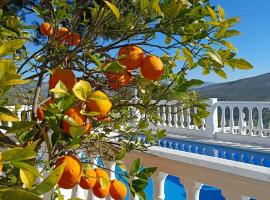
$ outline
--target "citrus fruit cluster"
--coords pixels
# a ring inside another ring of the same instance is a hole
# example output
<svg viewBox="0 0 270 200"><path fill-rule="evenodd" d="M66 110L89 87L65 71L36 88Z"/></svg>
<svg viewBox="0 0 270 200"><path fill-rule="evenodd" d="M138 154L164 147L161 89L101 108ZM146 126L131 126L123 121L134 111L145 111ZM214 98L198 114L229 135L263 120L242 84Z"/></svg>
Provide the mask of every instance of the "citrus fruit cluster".
<svg viewBox="0 0 270 200"><path fill-rule="evenodd" d="M65 43L65 41L68 45L75 46L79 45L80 41L81 43L80 35L77 33L73 33L69 31L70 30L65 27L60 27L56 32L55 36L56 40L57 40L61 43ZM53 27L50 23L46 22L45 22L41 24L39 28L41 34L45 36L52 36L54 32L54 28Z"/></svg>
<svg viewBox="0 0 270 200"><path fill-rule="evenodd" d="M121 200L125 199L127 193L127 189L125 185L120 181L116 179L110 180L108 173L101 168L97 168L93 169L88 165L83 165L79 159L73 155L65 155L57 160L55 166L57 167L63 164L64 169L60 179L58 182L59 187L66 189L71 189L79 184L81 188L88 190L92 190L94 195L99 198L105 198L110 194L113 199L117 200Z"/></svg>

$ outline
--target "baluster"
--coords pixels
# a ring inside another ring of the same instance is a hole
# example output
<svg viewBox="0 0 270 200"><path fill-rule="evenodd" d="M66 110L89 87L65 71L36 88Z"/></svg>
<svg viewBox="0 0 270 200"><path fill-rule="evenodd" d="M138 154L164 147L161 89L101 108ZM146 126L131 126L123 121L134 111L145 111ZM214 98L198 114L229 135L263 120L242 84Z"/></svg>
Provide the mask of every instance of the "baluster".
<svg viewBox="0 0 270 200"><path fill-rule="evenodd" d="M234 107L232 106L229 107L230 111L230 122L229 120L230 133L232 133L233 135L234 131L234 115L233 117L234 111Z"/></svg>
<svg viewBox="0 0 270 200"><path fill-rule="evenodd" d="M222 111L221 116L221 123L222 133L225 133L226 120L225 115L226 107L225 106L221 106Z"/></svg>
<svg viewBox="0 0 270 200"><path fill-rule="evenodd" d="M18 111L17 114L18 117L21 122L22 119L22 111Z"/></svg>
<svg viewBox="0 0 270 200"><path fill-rule="evenodd" d="M185 128L185 126L184 121L185 121L183 108L181 106L180 117L181 128Z"/></svg>
<svg viewBox="0 0 270 200"><path fill-rule="evenodd" d="M249 122L248 120L249 134L247 134L252 136L253 135L252 131L253 133L253 115L252 117L253 113L253 110L252 112L253 108L251 106L249 109Z"/></svg>
<svg viewBox="0 0 270 200"><path fill-rule="evenodd" d="M167 126L166 121L166 107L164 106L162 106L162 124L163 126Z"/></svg>
<svg viewBox="0 0 270 200"><path fill-rule="evenodd" d="M205 131L206 129L205 125L206 121L204 117L202 120L202 125L201 130Z"/></svg>
<svg viewBox="0 0 270 200"><path fill-rule="evenodd" d="M196 181L190 179L182 178L181 177L180 181L183 185L185 189L186 193L187 200L199 200L199 196L200 190L202 186L202 184Z"/></svg>
<svg viewBox="0 0 270 200"><path fill-rule="evenodd" d="M258 107L258 123L259 133L260 138L261 137L265 136L263 134L263 127L264 129L263 122L263 118L262 120L263 112L263 107Z"/></svg>
<svg viewBox="0 0 270 200"><path fill-rule="evenodd" d="M214 148L213 151L213 153L214 157L218 157L219 150Z"/></svg>
<svg viewBox="0 0 270 200"><path fill-rule="evenodd" d="M197 131L199 129L197 125L193 122L194 123L194 127ZM197 114L197 110L198 111L196 106L194 109L194 114Z"/></svg>
<svg viewBox="0 0 270 200"><path fill-rule="evenodd" d="M161 119L160 111L160 107L158 105L157 110L157 114L160 119ZM159 126L161 125L161 124L159 120L157 122L158 127Z"/></svg>
<svg viewBox="0 0 270 200"><path fill-rule="evenodd" d="M191 121L190 112L190 108L188 108L187 111L187 117L186 115L187 119L187 128L190 129L191 129Z"/></svg>
<svg viewBox="0 0 270 200"><path fill-rule="evenodd" d="M239 134L242 135L244 134L243 127L243 107L239 107L239 123L238 121L239 125L238 123L239 129Z"/></svg>
<svg viewBox="0 0 270 200"><path fill-rule="evenodd" d="M164 200L165 198L165 191L164 193L165 186L165 182L167 175L168 174L158 171L153 175L152 179L153 178L154 191L154 195L153 199L158 200Z"/></svg>
<svg viewBox="0 0 270 200"><path fill-rule="evenodd" d="M171 117L172 113L172 108L171 107L173 106L169 105L168 108L168 126L171 127L172 127L172 115Z"/></svg>
<svg viewBox="0 0 270 200"><path fill-rule="evenodd" d="M173 108L173 113L174 127L178 128L179 127L178 124L178 115L177 106L176 104Z"/></svg>

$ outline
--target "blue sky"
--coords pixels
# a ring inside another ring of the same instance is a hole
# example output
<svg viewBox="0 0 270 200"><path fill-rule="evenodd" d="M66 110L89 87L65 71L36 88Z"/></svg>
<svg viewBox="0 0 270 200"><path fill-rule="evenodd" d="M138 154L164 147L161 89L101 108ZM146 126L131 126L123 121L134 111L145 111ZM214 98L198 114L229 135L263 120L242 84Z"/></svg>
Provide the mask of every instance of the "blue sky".
<svg viewBox="0 0 270 200"><path fill-rule="evenodd" d="M254 76L270 72L270 53L269 49L270 43L270 14L269 10L270 6L270 0L259 0L255 1L249 0L211 0L212 3L216 5L221 5L224 9L226 13L227 17L237 16L241 16L241 23L235 27L243 34L241 36L235 37L235 39L231 40L238 49L238 55L253 64L254 69L246 71L239 70L233 71L228 68L225 70L228 74L228 79L225 80L213 74L206 76L202 76L200 70L196 70L189 75L190 78L200 78L205 81L212 82L222 82L235 80Z"/></svg>

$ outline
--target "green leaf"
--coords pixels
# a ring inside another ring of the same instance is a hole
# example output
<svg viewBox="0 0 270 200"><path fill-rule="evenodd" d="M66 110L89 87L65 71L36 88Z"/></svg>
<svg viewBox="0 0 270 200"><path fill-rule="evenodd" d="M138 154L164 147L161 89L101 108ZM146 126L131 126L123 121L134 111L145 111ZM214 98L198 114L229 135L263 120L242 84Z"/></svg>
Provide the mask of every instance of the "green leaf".
<svg viewBox="0 0 270 200"><path fill-rule="evenodd" d="M236 52L239 50L230 42L228 41L221 40L220 43L227 47L227 48Z"/></svg>
<svg viewBox="0 0 270 200"><path fill-rule="evenodd" d="M221 77L225 79L227 78L227 76L225 72L221 69L217 68L214 68L215 73L219 75Z"/></svg>
<svg viewBox="0 0 270 200"><path fill-rule="evenodd" d="M138 157L137 159L133 161L130 168L129 173L131 175L137 172L140 168L140 160Z"/></svg>
<svg viewBox="0 0 270 200"><path fill-rule="evenodd" d="M28 121L20 121L22 122L17 122L13 123L12 127L9 128L11 129L8 129L7 133L12 133L17 134L28 130L32 128L36 123L35 121L30 122Z"/></svg>
<svg viewBox="0 0 270 200"><path fill-rule="evenodd" d="M164 16L163 12L161 10L159 2L160 4L160 0L153 0L152 3L152 7L156 12L162 16Z"/></svg>
<svg viewBox="0 0 270 200"><path fill-rule="evenodd" d="M38 170L33 166L25 162L11 161L11 163L14 167L26 170L33 174L34 176L38 177L42 177Z"/></svg>
<svg viewBox="0 0 270 200"><path fill-rule="evenodd" d="M144 179L136 179L132 181L132 186L135 190L136 191L141 191L145 189L148 183L148 181Z"/></svg>
<svg viewBox="0 0 270 200"><path fill-rule="evenodd" d="M4 107L0 107L0 121L8 121L10 122L19 121L19 118L12 112L6 108Z"/></svg>
<svg viewBox="0 0 270 200"><path fill-rule="evenodd" d="M189 68L191 69L193 66L193 61L192 54L188 49L184 48L183 51L184 56L186 59L188 63Z"/></svg>
<svg viewBox="0 0 270 200"><path fill-rule="evenodd" d="M147 200L146 195L144 191L137 191L136 194L139 198L139 199L143 200Z"/></svg>
<svg viewBox="0 0 270 200"><path fill-rule="evenodd" d="M12 40L5 42L4 43L0 45L0 57L2 57L9 54L13 53L17 50L19 49L24 45L25 41L24 39L15 39L17 40Z"/></svg>
<svg viewBox="0 0 270 200"><path fill-rule="evenodd" d="M143 168L139 173L139 174L143 174L148 178L149 178L154 174L157 169L157 167L151 167L147 168Z"/></svg>
<svg viewBox="0 0 270 200"><path fill-rule="evenodd" d="M70 129L70 135L74 138L78 138L85 133L85 129L83 127L79 126L71 126Z"/></svg>
<svg viewBox="0 0 270 200"><path fill-rule="evenodd" d="M144 120L146 119L141 119L138 124L137 127L139 129L144 129L148 127L149 125L148 121Z"/></svg>
<svg viewBox="0 0 270 200"><path fill-rule="evenodd" d="M26 148L16 147L9 150L2 152L3 160L8 161L21 161L25 160L34 159L36 156L36 152L32 150Z"/></svg>
<svg viewBox="0 0 270 200"><path fill-rule="evenodd" d="M156 135L156 137L160 139L161 138L167 137L166 136L166 130L164 129L165 130L158 129Z"/></svg>
<svg viewBox="0 0 270 200"><path fill-rule="evenodd" d="M64 165L66 164L63 164L58 167L45 179L36 187L35 192L39 195L43 194L50 191L57 183L60 179L64 170Z"/></svg>
<svg viewBox="0 0 270 200"><path fill-rule="evenodd" d="M72 90L75 96L79 99L83 101L86 101L90 95L92 91L92 89L90 83L86 81L82 80L81 80L75 84Z"/></svg>
<svg viewBox="0 0 270 200"><path fill-rule="evenodd" d="M232 59L227 61L228 64L234 68L236 68L244 70L252 69L253 68L252 64L251 64L247 61L241 58L239 59Z"/></svg>
<svg viewBox="0 0 270 200"><path fill-rule="evenodd" d="M22 182L26 187L27 188L32 188L32 187L36 180L36 176L32 174L32 173L27 170L21 168L19 174L20 172L20 178Z"/></svg>
<svg viewBox="0 0 270 200"><path fill-rule="evenodd" d="M241 33L239 31L235 30L227 30L224 35L223 38L225 38L233 36L240 35Z"/></svg>
<svg viewBox="0 0 270 200"><path fill-rule="evenodd" d="M125 71L124 65L123 67L119 62L115 61L116 62L112 62L106 65L103 69L103 71L108 72L109 72L116 73L114 72L120 73Z"/></svg>
<svg viewBox="0 0 270 200"><path fill-rule="evenodd" d="M102 66L101 62L100 62L96 56L88 52L86 54L89 58L90 56L90 59L94 61L98 66Z"/></svg>
<svg viewBox="0 0 270 200"><path fill-rule="evenodd" d="M212 19L212 21L216 21L217 19L217 14L216 13L211 7L207 6L207 10L208 10L210 15Z"/></svg>
<svg viewBox="0 0 270 200"><path fill-rule="evenodd" d="M223 65L223 61L219 54L214 50L213 50L210 49L206 51L206 54L210 57L215 61L221 65L222 67Z"/></svg>
<svg viewBox="0 0 270 200"><path fill-rule="evenodd" d="M141 3L141 10L144 10L148 8L149 6L149 2L150 4L149 0L142 0L140 1Z"/></svg>
<svg viewBox="0 0 270 200"><path fill-rule="evenodd" d="M112 11L118 20L120 17L120 13L117 7L111 3L107 1L104 1L106 4Z"/></svg>
<svg viewBox="0 0 270 200"><path fill-rule="evenodd" d="M117 154L115 158L115 160L121 160L125 157L126 151L125 147L124 149L123 147Z"/></svg>
<svg viewBox="0 0 270 200"><path fill-rule="evenodd" d="M31 80L25 80L15 79L12 79L8 80L0 81L0 85L3 86L8 86L17 85L21 85L29 83Z"/></svg>
<svg viewBox="0 0 270 200"><path fill-rule="evenodd" d="M31 193L21 189L2 189L4 190L0 190L0 200L42 200L42 198L41 198L35 194Z"/></svg>
<svg viewBox="0 0 270 200"><path fill-rule="evenodd" d="M54 93L54 97L56 98L60 98L64 96L69 95L67 87L66 87L62 81L58 81L58 82L55 87L55 88L50 89L50 92Z"/></svg>

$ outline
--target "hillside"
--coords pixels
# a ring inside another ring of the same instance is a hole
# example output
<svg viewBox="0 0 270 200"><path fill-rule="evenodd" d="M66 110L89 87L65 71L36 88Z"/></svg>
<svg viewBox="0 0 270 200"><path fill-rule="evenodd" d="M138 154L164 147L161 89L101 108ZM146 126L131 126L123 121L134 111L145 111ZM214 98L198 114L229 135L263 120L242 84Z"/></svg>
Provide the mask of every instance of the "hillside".
<svg viewBox="0 0 270 200"><path fill-rule="evenodd" d="M250 78L242 79L235 81L218 84L211 85L197 89L197 90L201 97L206 98L218 98L219 100L236 101L270 101L270 92L268 92L268 88L270 88L270 73L269 73L261 75Z"/></svg>

